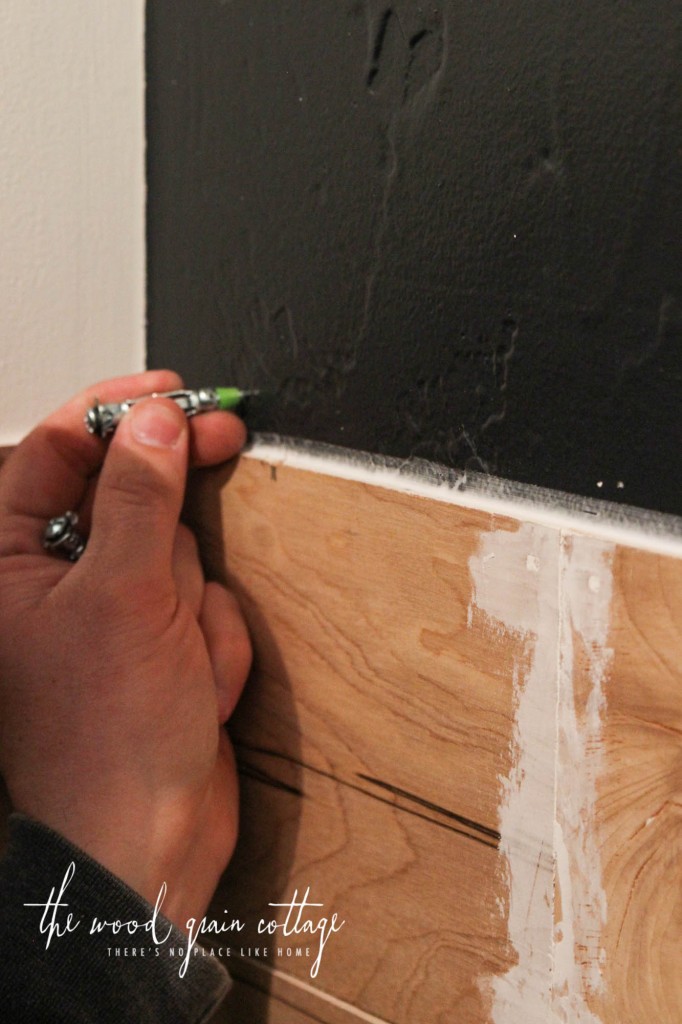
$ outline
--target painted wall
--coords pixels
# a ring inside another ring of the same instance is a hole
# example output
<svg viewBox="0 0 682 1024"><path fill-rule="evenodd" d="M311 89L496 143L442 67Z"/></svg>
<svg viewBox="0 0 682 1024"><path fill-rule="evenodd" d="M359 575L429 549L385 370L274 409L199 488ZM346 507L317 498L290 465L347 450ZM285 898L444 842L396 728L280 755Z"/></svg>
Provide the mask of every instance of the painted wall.
<svg viewBox="0 0 682 1024"><path fill-rule="evenodd" d="M0 5L0 63L2 83L2 114L0 118L0 368L3 380L0 444L13 444L44 412L66 400L74 390L105 376L141 369L144 364L144 121L144 0L5 0Z"/></svg>
<svg viewBox="0 0 682 1024"><path fill-rule="evenodd" d="M401 457L415 456L559 489L681 514L680 417L682 389L682 13L674 0L646 4L533 0L524 4L350 0L319 4L266 0L198 0L191 4L148 3L149 347L151 365L173 362L194 383L218 380L261 386L272 398L253 410L253 427Z"/></svg>

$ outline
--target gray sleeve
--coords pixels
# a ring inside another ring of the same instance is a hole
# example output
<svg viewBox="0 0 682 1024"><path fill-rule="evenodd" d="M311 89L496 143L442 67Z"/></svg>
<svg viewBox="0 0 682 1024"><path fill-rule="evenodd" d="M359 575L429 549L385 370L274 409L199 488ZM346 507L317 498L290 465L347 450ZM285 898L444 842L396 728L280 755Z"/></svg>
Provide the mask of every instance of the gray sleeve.
<svg viewBox="0 0 682 1024"><path fill-rule="evenodd" d="M157 918L156 937L168 940L156 946L148 928L131 934L123 927L115 936L110 928L91 935L91 921L137 921L140 925L151 920L154 908L132 889L56 832L22 815L11 815L8 847L0 863L0 1003L3 1020L18 1024L121 1024L128 1021L138 1024L199 1024L209 1019L231 986L227 972L217 960L204 955L200 947L189 959L184 977L179 974L189 939L160 914ZM69 913L73 914L72 924L81 921L74 931L52 938L46 949L47 934L40 931L43 908L24 904L45 904L53 889L56 897L71 863L75 868L62 900L69 905L60 909L56 918L63 929Z"/></svg>

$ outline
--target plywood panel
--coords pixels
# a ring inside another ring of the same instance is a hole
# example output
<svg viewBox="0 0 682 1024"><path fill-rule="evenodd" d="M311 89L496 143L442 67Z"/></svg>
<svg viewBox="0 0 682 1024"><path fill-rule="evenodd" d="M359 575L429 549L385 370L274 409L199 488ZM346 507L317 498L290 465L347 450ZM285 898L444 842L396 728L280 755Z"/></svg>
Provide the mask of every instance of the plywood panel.
<svg viewBox="0 0 682 1024"><path fill-rule="evenodd" d="M682 561L622 547L614 552L610 672L606 685L601 740L603 756L598 780L594 827L600 855L606 910L600 941L602 961L602 986L588 987L590 1007L607 1023L656 1021L660 1024L678 1024L682 1005L682 758Z"/></svg>
<svg viewBox="0 0 682 1024"><path fill-rule="evenodd" d="M234 986L225 1001L211 1020L211 1024L239 1024L245 1022L276 1024L338 1024L326 1016L324 1000L316 1000L316 1008L323 1016L312 1015L292 1004L285 998L278 998L272 990L270 980L267 976L262 982L262 987L239 979L234 979ZM343 1024L360 1024L357 1017L351 1018L347 1016Z"/></svg>
<svg viewBox="0 0 682 1024"><path fill-rule="evenodd" d="M475 631L469 628L470 583L467 562L491 516L415 498L356 483L242 459L229 487L222 489L220 475L206 478L193 498L193 516L201 525L203 548L210 570L229 581L239 594L258 635L258 680L239 712L234 734L247 745L271 748L353 783L396 788L436 806L436 812L461 816L464 826L486 834L494 830L502 778L509 773L513 718L512 664L523 656L522 644L498 634L483 621ZM497 529L516 531L517 523L500 519L493 522Z"/></svg>
<svg viewBox="0 0 682 1024"><path fill-rule="evenodd" d="M244 786L244 823L238 853L218 896L256 920L268 901L310 884L348 920L313 982L301 960L275 964L275 974L240 959L232 967L252 985L254 969L271 995L284 986L289 1003L316 1019L315 997L388 1021L601 1022L676 1020L680 1001L675 964L680 961L680 789L682 694L679 677L682 562L576 532L497 516L250 458L206 478L193 495L192 510L210 569L240 592L256 642L256 670L234 726ZM418 931L424 909L432 927Z"/></svg>
<svg viewBox="0 0 682 1024"><path fill-rule="evenodd" d="M215 918L225 909L248 923L239 940L240 949L259 947L260 959L317 989L380 1019L403 1022L422 1019L486 1021L487 1000L476 981L510 967L505 922L497 902L504 892L496 843L478 843L443 823L439 825L306 768L293 773L271 756L247 753L242 761L244 818L238 852L214 904ZM337 913L344 926L327 941L317 978L310 975L319 947L319 936L265 939L257 934L256 922L274 916L283 922L285 913L267 909L269 902L289 902L296 889L300 895L310 888L310 898L325 905L310 914L311 920ZM233 956L229 969L240 974L240 959ZM299 960L292 955L298 946L305 952Z"/></svg>
<svg viewBox="0 0 682 1024"><path fill-rule="evenodd" d="M238 590L257 640L255 677L232 725L245 780L245 818L239 850L217 905L239 906L248 920L259 920L271 893L312 885L349 920L345 931L335 938L315 987L382 1020L489 1021L493 994L488 980L512 969L518 954L507 942L508 852L499 853L499 811L505 779L512 771L518 674L526 669L531 650L526 636L507 631L473 605L469 565L483 533L517 534L517 522L348 481L274 466L243 459L227 485L229 471L209 476L193 495L192 514L199 525L208 566ZM544 605L557 624L556 585L529 568L523 555L521 575L503 559L486 562L486 573L517 600ZM551 821L548 814L516 842L515 857L551 887ZM551 807L554 752L551 729L539 721L547 749L528 770L544 788ZM537 527L532 544L545 554L553 580L559 556L559 532ZM537 970L525 979L529 987L549 994L548 976ZM306 965L296 961L281 968L302 979ZM549 950L552 917L548 908L542 940ZM550 709L554 707L551 678L547 690Z"/></svg>

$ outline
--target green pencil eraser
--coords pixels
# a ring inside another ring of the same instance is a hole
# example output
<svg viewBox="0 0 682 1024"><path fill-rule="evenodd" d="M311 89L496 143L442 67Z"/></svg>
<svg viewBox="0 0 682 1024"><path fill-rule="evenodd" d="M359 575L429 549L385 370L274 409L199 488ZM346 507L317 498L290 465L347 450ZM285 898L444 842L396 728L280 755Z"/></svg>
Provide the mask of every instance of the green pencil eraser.
<svg viewBox="0 0 682 1024"><path fill-rule="evenodd" d="M234 409L239 405L246 394L241 389L234 387L217 387L215 389L219 402L219 409L228 411Z"/></svg>

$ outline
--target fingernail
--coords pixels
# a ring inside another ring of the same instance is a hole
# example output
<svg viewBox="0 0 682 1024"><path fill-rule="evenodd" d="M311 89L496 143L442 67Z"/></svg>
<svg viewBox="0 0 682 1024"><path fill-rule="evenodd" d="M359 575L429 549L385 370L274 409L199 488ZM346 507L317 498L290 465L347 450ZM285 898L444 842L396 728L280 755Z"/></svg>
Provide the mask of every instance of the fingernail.
<svg viewBox="0 0 682 1024"><path fill-rule="evenodd" d="M155 447L170 448L175 447L184 429L184 420L177 411L153 399L132 407L130 412L132 433L136 440L143 444Z"/></svg>

